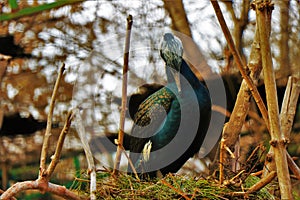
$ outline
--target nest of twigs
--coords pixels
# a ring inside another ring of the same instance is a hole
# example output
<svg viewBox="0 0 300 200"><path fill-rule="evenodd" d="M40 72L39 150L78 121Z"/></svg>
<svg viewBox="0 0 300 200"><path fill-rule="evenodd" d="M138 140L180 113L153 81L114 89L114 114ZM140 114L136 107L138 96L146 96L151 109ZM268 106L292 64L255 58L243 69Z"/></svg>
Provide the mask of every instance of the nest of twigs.
<svg viewBox="0 0 300 200"><path fill-rule="evenodd" d="M97 174L97 199L210 199L214 200L225 199L269 199L275 199L275 197L268 192L268 187L265 187L258 192L245 196L241 196L237 195L237 192L242 191L258 182L260 179L254 176L249 176L245 181L240 184L235 185L230 183L226 186L218 184L218 181L212 178L202 178L188 177L180 175L174 175L170 174L161 179L143 180L139 181L130 175L120 174L116 177L115 177L108 172L101 172ZM72 189L78 192L82 195L89 196L89 175L83 172L80 177L76 178L72 186Z"/></svg>

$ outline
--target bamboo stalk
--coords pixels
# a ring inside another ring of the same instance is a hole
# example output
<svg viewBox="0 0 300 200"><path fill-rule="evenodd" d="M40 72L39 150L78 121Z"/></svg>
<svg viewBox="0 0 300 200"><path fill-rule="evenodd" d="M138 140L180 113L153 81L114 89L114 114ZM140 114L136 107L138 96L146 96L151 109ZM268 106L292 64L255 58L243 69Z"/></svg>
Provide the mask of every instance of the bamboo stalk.
<svg viewBox="0 0 300 200"><path fill-rule="evenodd" d="M129 57L130 39L131 29L133 21L131 16L130 14L127 18L127 26L125 42L124 57L123 69L122 84L122 101L120 117L119 130L118 140L118 144L115 162L113 173L113 174L117 174L119 167L121 159L122 148L124 135L125 115L126 114L127 94L127 86L128 66Z"/></svg>
<svg viewBox="0 0 300 200"><path fill-rule="evenodd" d="M270 38L271 20L271 15L274 5L269 1L265 0L261 0L253 3L256 12L258 27L259 29L262 61L266 93L269 119L271 140L270 144L273 146L277 173L281 195L281 199L293 199L291 187L290 177L287 163L285 145L286 143L284 137L281 133L280 127L279 112L276 87L275 78L272 61L270 45L269 36Z"/></svg>

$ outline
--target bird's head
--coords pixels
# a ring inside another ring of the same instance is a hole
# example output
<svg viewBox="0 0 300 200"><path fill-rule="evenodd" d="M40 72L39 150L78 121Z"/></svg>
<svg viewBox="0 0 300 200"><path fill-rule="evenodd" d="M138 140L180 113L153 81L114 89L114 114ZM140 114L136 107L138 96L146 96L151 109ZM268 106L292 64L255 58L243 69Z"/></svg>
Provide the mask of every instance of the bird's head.
<svg viewBox="0 0 300 200"><path fill-rule="evenodd" d="M171 33L165 33L163 37L161 42L160 53L161 56L165 62L167 66L171 67L176 70L179 71L180 71L180 67L182 62L183 48L181 40L177 37L175 36Z"/></svg>
<svg viewBox="0 0 300 200"><path fill-rule="evenodd" d="M166 67L170 67L170 70L174 78L179 92L180 92L181 88L180 83L180 69L182 62L183 48L181 40L175 36L171 33L165 33L161 41L160 54L162 58L165 62L166 63Z"/></svg>

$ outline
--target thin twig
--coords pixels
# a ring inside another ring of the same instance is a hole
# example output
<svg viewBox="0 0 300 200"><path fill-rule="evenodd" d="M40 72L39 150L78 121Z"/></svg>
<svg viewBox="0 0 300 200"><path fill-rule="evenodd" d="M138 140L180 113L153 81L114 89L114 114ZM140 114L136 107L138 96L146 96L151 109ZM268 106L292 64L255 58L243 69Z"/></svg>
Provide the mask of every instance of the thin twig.
<svg viewBox="0 0 300 200"><path fill-rule="evenodd" d="M68 132L71 125L71 123L73 116L72 111L70 111L67 116L67 118L64 126L60 134L57 144L56 148L55 153L53 156L51 161L45 173L48 176L46 177L50 177L52 174L55 168L59 161L61 153L65 138Z"/></svg>
<svg viewBox="0 0 300 200"><path fill-rule="evenodd" d="M220 113L227 117L230 117L231 115L231 113L226 109L221 106L215 105L216 104L212 105L212 110Z"/></svg>
<svg viewBox="0 0 300 200"><path fill-rule="evenodd" d="M254 172L249 175L253 176L257 176L257 177L262 175L263 171L264 170L259 170L261 171Z"/></svg>
<svg viewBox="0 0 300 200"><path fill-rule="evenodd" d="M47 124L44 139L41 154L40 163L40 167L39 176L42 176L46 169L46 161L49 145L50 138L51 134L52 123L52 119L54 108L56 98L58 91L59 85L62 78L63 73L65 69L65 64L63 64L60 69L58 75L54 88L51 99L48 117L47 120Z"/></svg>
<svg viewBox="0 0 300 200"><path fill-rule="evenodd" d="M86 157L90 174L90 198L91 200L95 200L96 198L96 194L95 194L97 189L96 178L96 169L92 152L88 143L86 136L86 132L84 127L82 118L81 118L79 109L77 107L74 111L75 117L76 125L75 125L83 147Z"/></svg>
<svg viewBox="0 0 300 200"><path fill-rule="evenodd" d="M219 164L219 184L222 185L224 181L224 171L225 157L225 153L226 151L224 145L225 145L224 143L224 139L222 136L220 143L220 154L219 161L220 159ZM228 124L223 125L225 126Z"/></svg>
<svg viewBox="0 0 300 200"><path fill-rule="evenodd" d="M130 14L127 18L127 26L125 42L124 59L123 71L122 82L122 101L120 117L119 131L118 140L118 145L117 150L116 157L113 174L117 174L118 173L121 157L122 148L121 147L123 144L124 133L125 117L126 112L127 96L127 87L128 67L129 55L130 41L131 29L133 21L131 16Z"/></svg>
<svg viewBox="0 0 300 200"><path fill-rule="evenodd" d="M245 171L246 170L241 170L240 172L229 180L230 184L232 181L233 183L235 179L242 175Z"/></svg>
<svg viewBox="0 0 300 200"><path fill-rule="evenodd" d="M126 151L123 146L120 145L120 147L124 153L125 157L126 157L131 168L132 169L136 179L139 181L141 180L139 178L137 172L130 158L126 152Z"/></svg>
<svg viewBox="0 0 300 200"><path fill-rule="evenodd" d="M161 180L161 183L165 185L176 192L177 193L187 200L191 200L191 198L190 198L184 194L185 193L180 190L176 188L164 180Z"/></svg>

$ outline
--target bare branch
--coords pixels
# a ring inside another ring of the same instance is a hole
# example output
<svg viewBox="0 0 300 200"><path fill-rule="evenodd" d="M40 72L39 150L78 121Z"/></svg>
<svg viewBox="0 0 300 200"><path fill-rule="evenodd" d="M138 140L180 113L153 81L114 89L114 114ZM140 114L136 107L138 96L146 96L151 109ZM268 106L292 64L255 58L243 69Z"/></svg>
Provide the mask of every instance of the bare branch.
<svg viewBox="0 0 300 200"><path fill-rule="evenodd" d="M46 161L49 144L49 140L51 135L52 119L54 108L56 98L58 91L59 85L62 78L63 73L65 69L65 64L63 64L60 69L58 75L54 88L51 99L49 112L47 120L47 125L44 138L41 154L40 165L40 169L39 176L42 176L46 169Z"/></svg>
<svg viewBox="0 0 300 200"><path fill-rule="evenodd" d="M94 160L93 155L87 140L86 136L86 132L84 127L82 118L80 116L79 109L75 109L74 114L75 112L75 117L76 127L85 153L88 165L88 169L90 173L90 198L91 200L95 200L96 198L96 194L95 196L96 190L96 172Z"/></svg>
<svg viewBox="0 0 300 200"><path fill-rule="evenodd" d="M113 174L115 174L118 172L121 158L121 154L122 150L121 146L123 145L124 132L125 118L126 111L127 97L127 91L128 63L129 57L130 39L131 29L133 21L131 15L129 15L127 19L127 28L125 41L124 60L123 70L122 89L122 101L120 117L119 131L118 140L118 146L116 156L116 160L115 162Z"/></svg>
<svg viewBox="0 0 300 200"><path fill-rule="evenodd" d="M296 113L297 101L299 97L300 88L300 84L299 80L295 77L289 77L288 82L285 93L281 108L280 118L281 130L284 135L285 140L289 140L295 115Z"/></svg>
<svg viewBox="0 0 300 200"><path fill-rule="evenodd" d="M66 187L47 182L43 182L46 180L38 179L34 181L29 181L19 182L15 184L7 190L1 195L1 199L9 199L16 195L17 194L22 191L33 189L37 189L44 192L50 192L66 199L75 200L79 200L84 199L75 194L66 188Z"/></svg>
<svg viewBox="0 0 300 200"><path fill-rule="evenodd" d="M273 171L269 173L268 176L265 177L255 184L250 188L249 189L246 193L248 194L253 193L258 191L272 181L276 176L276 172L274 171Z"/></svg>
<svg viewBox="0 0 300 200"><path fill-rule="evenodd" d="M70 111L67 116L67 118L64 126L60 134L56 148L55 153L52 158L52 160L45 173L47 177L50 177L52 174L55 168L59 161L63 145L65 138L68 132L71 125L71 120L72 122L73 115L72 111Z"/></svg>
<svg viewBox="0 0 300 200"><path fill-rule="evenodd" d="M238 68L243 78L247 84L259 108L262 114L264 120L267 125L268 128L269 126L269 122L266 108L256 87L251 79L250 79L245 70L247 67L243 62L240 55L235 46L231 35L220 8L218 1L211 0L211 4L213 5L215 12L226 39L229 47L232 53Z"/></svg>

